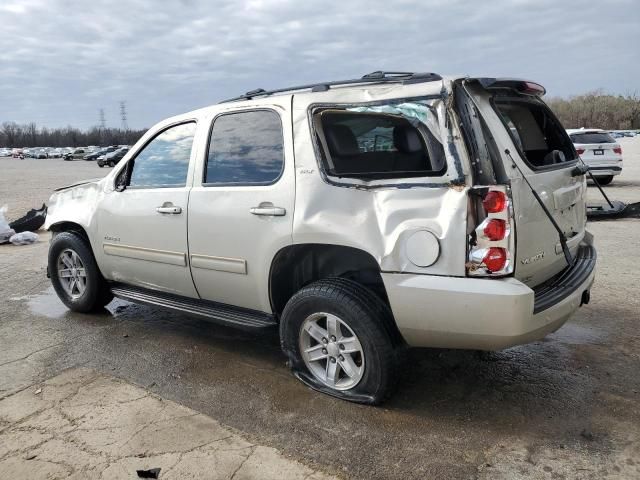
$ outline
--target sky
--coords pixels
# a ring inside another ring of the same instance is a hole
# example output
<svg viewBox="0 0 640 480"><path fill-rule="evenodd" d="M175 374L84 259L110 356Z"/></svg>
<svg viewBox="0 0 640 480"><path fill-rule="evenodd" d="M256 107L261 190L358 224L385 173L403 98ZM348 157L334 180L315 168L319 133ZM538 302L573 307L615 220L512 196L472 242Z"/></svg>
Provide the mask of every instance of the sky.
<svg viewBox="0 0 640 480"><path fill-rule="evenodd" d="M256 88L271 88L338 79L356 78L375 70L434 72L444 75L499 76L528 78L546 86L549 96L569 96L601 88L613 94L640 93L640 0L610 0L606 2L566 0L502 0L480 1L430 0L354 0L326 1L278 0L91 0L0 0L0 121L35 122L39 126L88 128L99 124L99 110L103 107L107 126L120 127L120 101L126 101L128 127L147 128L166 117L208 105Z"/></svg>

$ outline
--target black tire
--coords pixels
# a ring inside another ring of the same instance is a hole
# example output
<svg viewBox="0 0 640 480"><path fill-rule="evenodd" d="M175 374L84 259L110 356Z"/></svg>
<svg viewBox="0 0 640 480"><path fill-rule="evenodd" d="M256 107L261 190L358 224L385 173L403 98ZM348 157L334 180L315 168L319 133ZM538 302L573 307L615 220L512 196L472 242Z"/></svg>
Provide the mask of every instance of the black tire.
<svg viewBox="0 0 640 480"><path fill-rule="evenodd" d="M353 281L339 278L330 278L315 282L299 290L288 302L281 317L280 332L282 349L289 358L289 364L295 376L309 386L321 392L353 402L377 405L389 398L395 389L397 376L396 372L403 347L389 308L375 294L365 287ZM301 329L306 319L319 312L332 314L348 325L360 342L364 356L364 371L358 383L348 390L340 390L327 385L317 378L306 365L302 357L300 339Z"/></svg>
<svg viewBox="0 0 640 480"><path fill-rule="evenodd" d="M115 165L116 164L112 161L109 161L108 164L109 167L113 168Z"/></svg>
<svg viewBox="0 0 640 480"><path fill-rule="evenodd" d="M609 176L595 177L597 181L600 185L606 185L610 184L613 180L614 176L610 175Z"/></svg>
<svg viewBox="0 0 640 480"><path fill-rule="evenodd" d="M54 236L49 247L48 260L48 268L53 286L59 298L70 310L85 313L100 310L112 300L113 296L106 282L100 272L89 244L82 236L73 232L62 232ZM64 250L70 250L74 252L80 257L86 273L86 286L84 291L80 296L73 298L64 288L58 275L58 258Z"/></svg>
<svg viewBox="0 0 640 480"><path fill-rule="evenodd" d="M98 165L100 168L103 168L104 166L105 165L99 162Z"/></svg>

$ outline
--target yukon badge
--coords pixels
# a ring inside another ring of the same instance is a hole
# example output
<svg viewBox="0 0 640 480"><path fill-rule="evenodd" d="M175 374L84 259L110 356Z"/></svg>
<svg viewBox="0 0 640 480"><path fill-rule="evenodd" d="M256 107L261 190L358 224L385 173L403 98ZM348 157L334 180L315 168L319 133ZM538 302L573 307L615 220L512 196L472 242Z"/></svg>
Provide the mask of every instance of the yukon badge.
<svg viewBox="0 0 640 480"><path fill-rule="evenodd" d="M544 251L541 252L533 256L522 259L521 262L522 264L527 265L535 262L542 259L544 256Z"/></svg>

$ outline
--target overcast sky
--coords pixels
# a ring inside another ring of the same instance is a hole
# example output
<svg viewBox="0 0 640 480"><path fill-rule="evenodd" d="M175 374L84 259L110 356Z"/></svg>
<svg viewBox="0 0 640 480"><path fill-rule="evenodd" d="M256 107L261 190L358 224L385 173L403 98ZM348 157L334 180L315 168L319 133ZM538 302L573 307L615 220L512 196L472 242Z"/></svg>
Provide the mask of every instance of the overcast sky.
<svg viewBox="0 0 640 480"><path fill-rule="evenodd" d="M108 126L120 126L119 100L126 100L130 127L147 127L167 116L198 108L258 87L267 88L325 80L353 78L374 70L432 71L442 74L526 77L544 84L550 96L566 96L600 88L613 93L640 92L640 4L638 0L583 1L561 0L502 0L480 1L424 0L346 0L336 1L270 0L237 1L215 0L0 0L0 123L10 120L54 127L70 125L86 128L98 124L98 110L104 107Z"/></svg>

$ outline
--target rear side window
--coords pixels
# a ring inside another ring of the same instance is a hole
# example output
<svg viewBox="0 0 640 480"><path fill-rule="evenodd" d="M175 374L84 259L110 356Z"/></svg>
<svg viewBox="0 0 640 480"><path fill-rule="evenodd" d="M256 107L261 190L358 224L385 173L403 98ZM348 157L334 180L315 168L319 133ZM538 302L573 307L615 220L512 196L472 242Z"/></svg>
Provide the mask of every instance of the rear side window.
<svg viewBox="0 0 640 480"><path fill-rule="evenodd" d="M315 114L314 119L317 133L321 138L324 168L326 173L332 176L367 180L435 176L443 175L446 169L445 153L440 137L436 113L426 103L402 103L367 107L334 108L323 110Z"/></svg>
<svg viewBox="0 0 640 480"><path fill-rule="evenodd" d="M495 105L516 144L527 162L533 169L549 167L575 160L575 151L563 127L555 118L544 104L528 100L516 99L496 99Z"/></svg>
<svg viewBox="0 0 640 480"><path fill-rule="evenodd" d="M192 122L174 126L164 130L151 140L137 155L131 163L129 178L129 186L136 187L177 187L186 185L187 175L193 140L196 128L196 122ZM117 152L121 157L124 152ZM114 152L107 155L115 155Z"/></svg>
<svg viewBox="0 0 640 480"><path fill-rule="evenodd" d="M215 119L211 133L205 175L205 184L258 185L266 185L274 183L281 175L284 164L283 132L280 117L276 112L269 110L258 110L220 115Z"/></svg>
<svg viewBox="0 0 640 480"><path fill-rule="evenodd" d="M592 144L611 143L615 143L615 141L608 132L588 132L586 133L576 133L570 134L570 138L574 144Z"/></svg>

